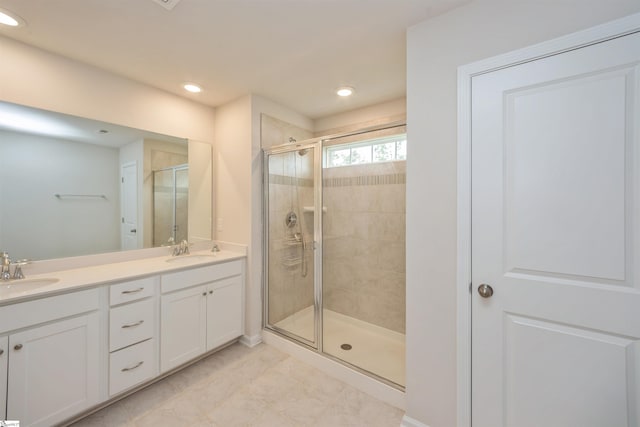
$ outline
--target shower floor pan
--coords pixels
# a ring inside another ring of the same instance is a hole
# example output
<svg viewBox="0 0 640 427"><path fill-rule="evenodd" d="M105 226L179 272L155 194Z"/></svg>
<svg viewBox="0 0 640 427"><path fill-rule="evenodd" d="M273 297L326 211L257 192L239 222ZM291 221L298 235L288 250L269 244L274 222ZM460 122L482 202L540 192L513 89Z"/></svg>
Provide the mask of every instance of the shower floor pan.
<svg viewBox="0 0 640 427"><path fill-rule="evenodd" d="M402 386L405 386L405 335L326 309L323 312L324 345L323 352ZM275 326L302 337L312 338L314 325L313 306L310 306L278 322Z"/></svg>

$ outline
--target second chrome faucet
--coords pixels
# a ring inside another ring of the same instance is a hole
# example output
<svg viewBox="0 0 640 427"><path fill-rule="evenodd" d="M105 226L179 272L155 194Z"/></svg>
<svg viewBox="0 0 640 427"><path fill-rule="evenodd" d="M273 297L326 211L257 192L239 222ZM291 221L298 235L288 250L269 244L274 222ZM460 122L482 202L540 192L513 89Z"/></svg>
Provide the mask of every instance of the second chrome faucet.
<svg viewBox="0 0 640 427"><path fill-rule="evenodd" d="M177 256L181 255L188 254L190 253L189 248L189 244L187 240L185 239L180 242L180 244L175 244L173 247L172 252L172 256Z"/></svg>

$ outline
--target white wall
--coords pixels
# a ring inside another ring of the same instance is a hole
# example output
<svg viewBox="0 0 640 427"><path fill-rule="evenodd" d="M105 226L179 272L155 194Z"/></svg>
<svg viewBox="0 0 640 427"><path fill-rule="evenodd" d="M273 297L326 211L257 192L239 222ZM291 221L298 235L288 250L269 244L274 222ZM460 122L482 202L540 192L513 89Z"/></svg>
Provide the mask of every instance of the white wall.
<svg viewBox="0 0 640 427"><path fill-rule="evenodd" d="M441 16L414 26L408 30L408 69L407 104L408 128L407 201L407 416L431 427L450 427L456 425L456 137L457 66L547 40L639 11L640 3L636 0L518 0L477 0Z"/></svg>
<svg viewBox="0 0 640 427"><path fill-rule="evenodd" d="M107 252L120 249L119 161L117 149L14 132L0 131L0 181L2 185L0 193L0 248L9 251L13 260L27 258L37 260ZM71 197L55 198L55 194L80 194L105 195L106 199L94 197L84 198Z"/></svg>
<svg viewBox="0 0 640 427"><path fill-rule="evenodd" d="M168 135L211 142L214 131L214 109L160 90L127 79L79 62L0 36L0 51L2 55L2 65L0 69L0 100L93 119Z"/></svg>
<svg viewBox="0 0 640 427"><path fill-rule="evenodd" d="M234 242L249 245L246 302L245 334L250 337L256 337L260 335L262 324L262 304L261 297L262 275L262 181L261 124L260 116L264 113L301 127L312 128L313 124L311 120L282 106L255 95L248 95L216 109L215 154L216 199L215 218L215 240Z"/></svg>

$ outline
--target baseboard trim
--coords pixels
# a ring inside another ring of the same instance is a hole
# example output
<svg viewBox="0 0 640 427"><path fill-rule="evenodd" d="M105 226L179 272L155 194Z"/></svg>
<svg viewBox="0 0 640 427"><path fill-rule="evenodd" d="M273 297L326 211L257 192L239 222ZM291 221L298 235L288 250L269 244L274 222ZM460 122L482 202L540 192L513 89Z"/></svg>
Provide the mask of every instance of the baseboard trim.
<svg viewBox="0 0 640 427"><path fill-rule="evenodd" d="M402 419L401 423L401 427L429 427L429 426L414 419L410 417L409 417L405 414Z"/></svg>
<svg viewBox="0 0 640 427"><path fill-rule="evenodd" d="M250 348L254 347L263 342L261 334L256 334L258 335L250 336L244 335L240 337L239 342L244 345Z"/></svg>

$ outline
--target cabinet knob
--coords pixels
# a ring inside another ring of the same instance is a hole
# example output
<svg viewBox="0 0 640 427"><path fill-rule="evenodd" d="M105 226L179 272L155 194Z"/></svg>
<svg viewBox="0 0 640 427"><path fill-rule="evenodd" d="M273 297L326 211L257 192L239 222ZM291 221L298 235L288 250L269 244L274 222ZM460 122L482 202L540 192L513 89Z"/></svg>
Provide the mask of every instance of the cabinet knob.
<svg viewBox="0 0 640 427"><path fill-rule="evenodd" d="M19 350L23 348L23 345L22 344L18 344L14 346L14 350Z"/></svg>
<svg viewBox="0 0 640 427"><path fill-rule="evenodd" d="M213 290L211 290L210 289L209 294L213 294Z"/></svg>
<svg viewBox="0 0 640 427"><path fill-rule="evenodd" d="M1 356L4 352L4 350L2 349L0 349L0 354Z"/></svg>
<svg viewBox="0 0 640 427"><path fill-rule="evenodd" d="M207 295L206 291L201 294L204 296L206 296Z"/></svg>

